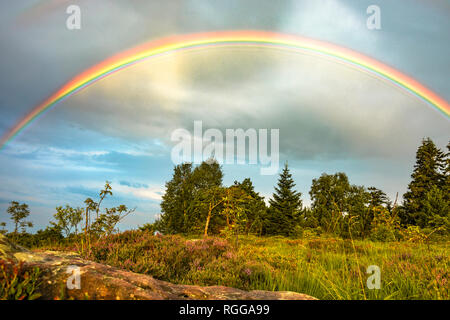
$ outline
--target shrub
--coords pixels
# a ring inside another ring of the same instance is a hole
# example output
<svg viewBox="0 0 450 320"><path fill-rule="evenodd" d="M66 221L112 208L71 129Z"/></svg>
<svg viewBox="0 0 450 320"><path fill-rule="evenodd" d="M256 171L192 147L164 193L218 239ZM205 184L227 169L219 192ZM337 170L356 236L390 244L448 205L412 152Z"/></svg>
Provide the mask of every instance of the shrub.
<svg viewBox="0 0 450 320"><path fill-rule="evenodd" d="M373 209L374 213L374 218L371 225L371 230L370 239L374 241L394 241L398 239L398 232L400 228L400 224L399 219L395 216L391 215L389 211L382 207L377 207Z"/></svg>
<svg viewBox="0 0 450 320"><path fill-rule="evenodd" d="M36 291L40 285L39 281L40 271L38 267L27 271L24 262L17 263L17 264L12 261L8 261L0 260L0 300L33 300L38 298L42 295Z"/></svg>
<svg viewBox="0 0 450 320"><path fill-rule="evenodd" d="M179 236L174 235L166 236L157 236L145 231L129 231L116 235L112 235L101 240L92 246L91 258L97 261L124 268L131 271L150 274L155 277L164 280L177 280L181 279L191 270L198 270L211 263L231 249L230 245L226 240L218 238L212 238L193 240L187 240Z"/></svg>

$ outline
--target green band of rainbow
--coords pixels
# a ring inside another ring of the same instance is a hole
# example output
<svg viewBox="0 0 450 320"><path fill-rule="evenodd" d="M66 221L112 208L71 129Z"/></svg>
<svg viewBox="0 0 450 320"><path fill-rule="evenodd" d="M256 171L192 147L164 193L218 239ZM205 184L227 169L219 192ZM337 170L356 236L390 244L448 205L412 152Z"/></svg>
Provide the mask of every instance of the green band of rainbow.
<svg viewBox="0 0 450 320"><path fill-rule="evenodd" d="M325 42L303 37L264 31L226 31L218 32L201 33L169 37L160 40L152 41L114 56L88 69L69 81L47 99L37 106L0 139L0 150L20 132L41 115L64 99L92 84L112 74L146 59L164 54L182 50L199 50L210 47L248 46L257 47L268 47L292 51L302 51L324 56L354 66L364 71L369 72L404 89L418 97L448 117L450 116L450 107L448 102L414 79L389 66L369 57L349 49Z"/></svg>

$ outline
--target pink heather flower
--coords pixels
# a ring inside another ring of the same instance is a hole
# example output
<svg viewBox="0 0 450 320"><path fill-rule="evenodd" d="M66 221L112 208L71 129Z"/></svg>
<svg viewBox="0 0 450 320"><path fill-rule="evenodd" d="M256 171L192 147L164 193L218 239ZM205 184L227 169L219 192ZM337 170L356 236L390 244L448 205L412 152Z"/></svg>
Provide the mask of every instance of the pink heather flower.
<svg viewBox="0 0 450 320"><path fill-rule="evenodd" d="M234 255L231 251L227 251L224 255L224 257L228 259L232 259L234 256Z"/></svg>

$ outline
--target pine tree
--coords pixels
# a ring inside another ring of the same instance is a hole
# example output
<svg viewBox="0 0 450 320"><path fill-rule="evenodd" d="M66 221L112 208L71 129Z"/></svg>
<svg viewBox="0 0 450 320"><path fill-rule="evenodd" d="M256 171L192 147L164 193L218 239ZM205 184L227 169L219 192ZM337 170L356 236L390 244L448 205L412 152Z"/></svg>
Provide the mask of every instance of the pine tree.
<svg viewBox="0 0 450 320"><path fill-rule="evenodd" d="M446 233L450 232L450 202L446 198L446 196L443 191L435 186L433 186L430 191L426 194L426 198L423 202L424 211L427 218L427 226L435 229L440 228L440 233Z"/></svg>
<svg viewBox="0 0 450 320"><path fill-rule="evenodd" d="M425 227L430 217L427 217L426 211L424 208L424 202L427 198L427 194L434 186L440 189L444 189L445 179L445 175L443 172L445 169L445 154L435 146L431 138L423 139L421 146L418 149L416 155L416 162L414 166L414 170L411 176L412 180L408 186L408 190L404 195L404 213L401 217L403 224L410 224L417 225L421 227Z"/></svg>
<svg viewBox="0 0 450 320"><path fill-rule="evenodd" d="M445 200L449 202L450 202L450 140L449 143L447 145L447 152L445 156L445 164L443 188L443 192L445 196Z"/></svg>
<svg viewBox="0 0 450 320"><path fill-rule="evenodd" d="M437 233L450 233L450 141L447 145L447 152L445 155L443 175L442 176L442 189L434 186L426 193L426 198L423 202L424 212L428 219L427 223L429 227L434 229L438 228L441 230Z"/></svg>
<svg viewBox="0 0 450 320"><path fill-rule="evenodd" d="M275 192L269 202L270 206L269 211L269 218L270 220L267 233L283 235L287 236L294 235L297 227L299 226L302 207L301 193L294 190L295 184L289 171L288 164L286 163L278 181L277 187L275 187Z"/></svg>
<svg viewBox="0 0 450 320"><path fill-rule="evenodd" d="M370 206L372 207L376 207L381 206L390 207L391 205L390 201L385 192L373 186L368 188L367 189L370 195Z"/></svg>

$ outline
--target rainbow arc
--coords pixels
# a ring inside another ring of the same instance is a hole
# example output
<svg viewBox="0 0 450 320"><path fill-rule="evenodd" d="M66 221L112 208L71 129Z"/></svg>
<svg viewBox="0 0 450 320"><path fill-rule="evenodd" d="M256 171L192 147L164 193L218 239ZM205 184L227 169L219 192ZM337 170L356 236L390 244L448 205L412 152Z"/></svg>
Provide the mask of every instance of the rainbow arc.
<svg viewBox="0 0 450 320"><path fill-rule="evenodd" d="M221 32L211 32L174 36L149 42L111 57L79 74L65 84L41 103L32 109L30 113L22 119L0 139L0 149L43 114L55 106L64 99L112 74L120 71L145 60L169 53L179 51L200 50L212 47L225 47L242 46L275 48L283 50L306 52L331 58L339 62L353 66L363 71L368 72L411 93L446 116L450 117L450 106L448 102L416 80L389 66L370 57L349 49L329 43L309 38L273 32L259 31L225 31Z"/></svg>

